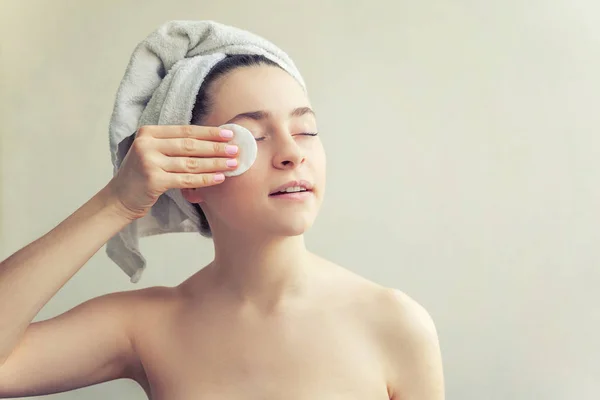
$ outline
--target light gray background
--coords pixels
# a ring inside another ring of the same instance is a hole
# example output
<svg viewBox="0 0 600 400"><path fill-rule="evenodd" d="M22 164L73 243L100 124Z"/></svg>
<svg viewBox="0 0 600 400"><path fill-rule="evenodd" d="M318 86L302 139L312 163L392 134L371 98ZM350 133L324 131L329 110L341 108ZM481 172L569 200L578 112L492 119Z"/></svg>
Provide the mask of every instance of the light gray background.
<svg viewBox="0 0 600 400"><path fill-rule="evenodd" d="M6 257L53 228L106 184L111 176L107 128L116 90L135 45L162 23L171 19L212 19L253 31L275 42L293 57L308 83L328 157L328 187L323 210L306 240L312 250L376 282L403 290L427 308L437 324L443 356L448 399L600 399L600 257L598 251L600 152L600 3L594 0L396 1L375 0L231 1L45 1L1 0L0 7L2 182L1 258ZM143 239L141 246L150 263L141 282L135 287L101 249L47 305L35 319L51 318L90 298L113 291L179 283L212 258L211 242L192 233ZM121 380L48 397L58 399L145 399L143 391L132 382Z"/></svg>

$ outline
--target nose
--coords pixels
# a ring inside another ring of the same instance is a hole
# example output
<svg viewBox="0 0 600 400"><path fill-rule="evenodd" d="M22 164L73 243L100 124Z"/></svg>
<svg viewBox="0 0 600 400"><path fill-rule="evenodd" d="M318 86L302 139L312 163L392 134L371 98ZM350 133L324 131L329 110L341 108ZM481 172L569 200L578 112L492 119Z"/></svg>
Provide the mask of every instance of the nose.
<svg viewBox="0 0 600 400"><path fill-rule="evenodd" d="M299 146L291 135L287 134L277 144L275 153L273 159L273 164L276 169L294 169L306 161L305 153L303 148Z"/></svg>

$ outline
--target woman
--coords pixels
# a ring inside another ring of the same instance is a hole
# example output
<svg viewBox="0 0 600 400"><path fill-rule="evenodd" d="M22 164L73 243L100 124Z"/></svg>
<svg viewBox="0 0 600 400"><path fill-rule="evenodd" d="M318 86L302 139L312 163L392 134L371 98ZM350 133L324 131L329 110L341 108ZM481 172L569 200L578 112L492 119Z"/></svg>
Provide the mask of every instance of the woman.
<svg viewBox="0 0 600 400"><path fill-rule="evenodd" d="M0 398L56 393L121 378L138 381L151 399L397 399L439 400L444 398L441 359L435 327L427 312L402 292L375 284L306 250L303 234L312 224L322 203L325 187L325 155L310 102L296 80L276 65L259 56L230 56L217 65L199 92L193 119L194 126L142 126L117 175L98 193L53 230L2 262L0 271ZM158 196L169 188L180 188L185 198L196 206L214 239L215 259L177 287L156 287L109 294L90 300L55 318L31 324L35 315L108 239L130 222L145 215ZM215 179L237 155L225 152L228 139L220 136L219 126L232 121L249 129L257 139L258 156L251 170L233 179ZM309 190L301 193L283 195L274 193L289 185ZM188 136L195 137L193 150L183 145Z"/></svg>

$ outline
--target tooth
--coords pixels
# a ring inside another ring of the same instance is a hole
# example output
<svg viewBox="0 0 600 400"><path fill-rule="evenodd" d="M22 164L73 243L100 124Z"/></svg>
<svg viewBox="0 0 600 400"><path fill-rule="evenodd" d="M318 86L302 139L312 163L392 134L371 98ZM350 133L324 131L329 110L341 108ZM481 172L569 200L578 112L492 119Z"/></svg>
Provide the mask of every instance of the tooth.
<svg viewBox="0 0 600 400"><path fill-rule="evenodd" d="M298 187L290 187L282 190L278 193L291 193L298 192L307 191L307 189L302 187L296 186Z"/></svg>

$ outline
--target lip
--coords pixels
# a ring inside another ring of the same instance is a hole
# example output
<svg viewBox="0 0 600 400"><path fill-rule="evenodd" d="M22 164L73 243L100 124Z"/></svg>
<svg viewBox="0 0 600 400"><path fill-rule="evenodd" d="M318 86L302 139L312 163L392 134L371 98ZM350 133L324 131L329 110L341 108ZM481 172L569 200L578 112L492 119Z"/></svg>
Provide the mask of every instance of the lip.
<svg viewBox="0 0 600 400"><path fill-rule="evenodd" d="M295 181L290 181L280 186L271 192L269 195L270 196L276 193L286 189L290 187L294 187L298 186L306 189L306 192L290 193L288 194L297 194L301 193L308 194L308 192L312 192L313 186L313 184L308 181L304 180L293 180ZM285 195L278 195L277 197L285 196L289 195L287 194Z"/></svg>
<svg viewBox="0 0 600 400"><path fill-rule="evenodd" d="M312 195L313 197L313 193L314 192L306 190L308 191L298 192L287 193L285 194L274 195L268 196L274 199L301 202L305 201L311 197Z"/></svg>

